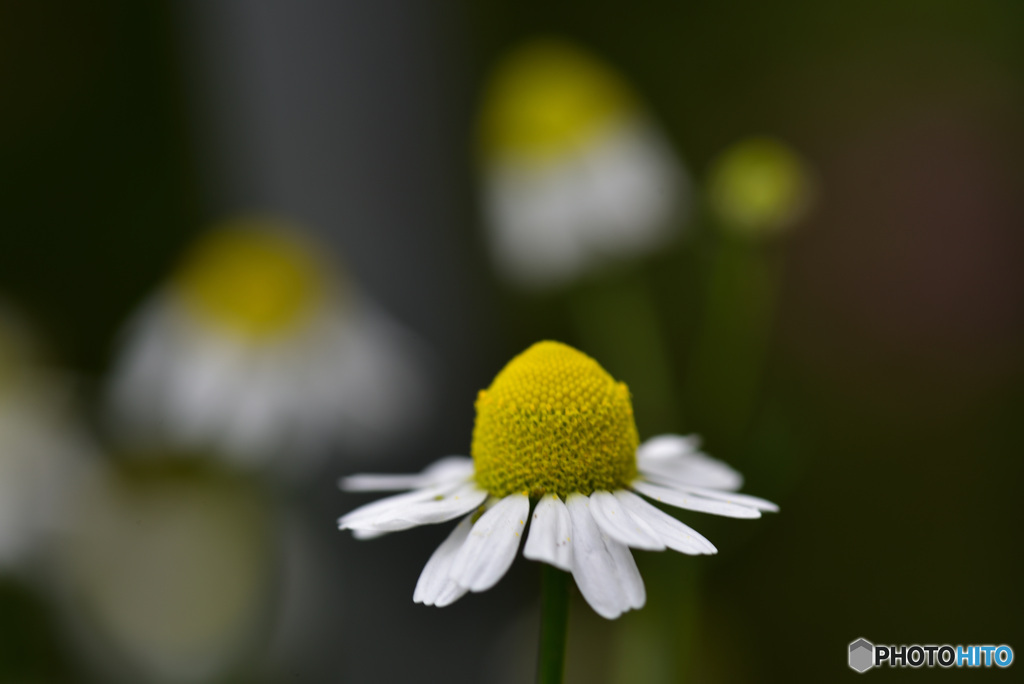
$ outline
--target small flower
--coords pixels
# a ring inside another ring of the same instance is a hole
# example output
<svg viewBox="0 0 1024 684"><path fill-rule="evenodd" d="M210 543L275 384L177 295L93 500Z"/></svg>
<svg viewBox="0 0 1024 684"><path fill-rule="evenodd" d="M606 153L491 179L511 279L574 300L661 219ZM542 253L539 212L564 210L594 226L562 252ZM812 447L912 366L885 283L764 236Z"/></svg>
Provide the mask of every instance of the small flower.
<svg viewBox="0 0 1024 684"><path fill-rule="evenodd" d="M562 343L540 341L512 360L477 398L471 457L444 458L417 475L357 475L345 479L342 486L348 491L413 490L367 504L340 518L339 525L361 539L465 516L427 562L415 590L414 601L428 605L447 606L468 592L485 591L497 583L511 565L529 521L524 556L571 572L582 594L597 613L610 619L645 604L645 588L629 549L663 550L667 548L693 555L716 553L716 548L696 531L660 510L639 495L679 508L738 518L760 518L761 512L778 510L769 501L733 492L741 485L741 476L730 467L698 452L696 438L665 435L639 444L627 386L612 379L595 360Z"/></svg>
<svg viewBox="0 0 1024 684"><path fill-rule="evenodd" d="M338 441L366 443L409 421L421 408L422 373L416 359L417 347L397 325L344 284L316 247L278 223L264 220L233 220L202 237L177 272L131 325L110 388L110 415L135 447L218 451L238 461L262 464L283 451L293 456L318 455Z"/></svg>
<svg viewBox="0 0 1024 684"><path fill-rule="evenodd" d="M652 251L671 240L688 192L688 180L663 135L643 109L627 83L604 63L570 43L549 39L530 42L508 55L499 65L486 88L480 123L480 156L487 223L492 251L501 273L518 285L538 288L561 285L602 264Z"/></svg>
<svg viewBox="0 0 1024 684"><path fill-rule="evenodd" d="M783 142L772 138L756 137L740 141L722 153L712 165L708 187L709 203L723 229L740 236L749 237L767 236L785 232L803 217L811 203L813 192L813 183L806 165L799 155Z"/></svg>

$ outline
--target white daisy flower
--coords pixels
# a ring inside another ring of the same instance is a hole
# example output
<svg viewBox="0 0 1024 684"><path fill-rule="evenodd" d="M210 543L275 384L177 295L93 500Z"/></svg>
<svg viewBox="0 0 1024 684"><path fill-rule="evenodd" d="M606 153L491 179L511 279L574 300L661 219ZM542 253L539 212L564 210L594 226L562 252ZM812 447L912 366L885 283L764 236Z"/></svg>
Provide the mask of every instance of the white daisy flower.
<svg viewBox="0 0 1024 684"><path fill-rule="evenodd" d="M130 327L114 372L109 394L110 414L123 435L145 447L168 445L180 449L215 450L241 462L262 463L275 454L318 455L336 442L367 444L415 418L423 407L423 378L415 342L383 313L344 287L317 248L274 222L236 219L212 231L199 242L169 284L148 303Z"/></svg>
<svg viewBox="0 0 1024 684"><path fill-rule="evenodd" d="M663 135L638 103L627 83L607 66L572 44L548 39L532 42L511 53L498 67L485 93L480 125L480 150L485 208L491 248L498 267L510 280L522 286L544 287L562 284L601 264L653 251L673 238L689 191L687 177Z"/></svg>
<svg viewBox="0 0 1024 684"><path fill-rule="evenodd" d="M478 397L470 458L449 456L416 475L355 475L341 482L347 491L412 490L362 506L339 519L339 528L352 530L356 538L368 538L421 525L448 521L465 516L427 562L413 594L415 602L445 607L469 592L485 591L495 585L509 568L530 522L523 555L571 573L582 595L599 615L611 619L645 604L645 588L629 548L659 551L666 548L692 555L716 553L716 547L699 533L648 502L644 497L678 508L737 518L760 518L762 511L777 511L774 503L736 492L743 478L732 468L699 452L696 438L666 435L639 444L628 389L624 383L614 381L595 360L561 342L539 342L512 360Z"/></svg>
<svg viewBox="0 0 1024 684"><path fill-rule="evenodd" d="M790 147L777 139L765 137L753 137L738 142L723 152L712 164L708 182L708 203L721 228L737 236L751 238L766 237L786 232L805 216L812 203L814 192L813 178L804 160Z"/></svg>

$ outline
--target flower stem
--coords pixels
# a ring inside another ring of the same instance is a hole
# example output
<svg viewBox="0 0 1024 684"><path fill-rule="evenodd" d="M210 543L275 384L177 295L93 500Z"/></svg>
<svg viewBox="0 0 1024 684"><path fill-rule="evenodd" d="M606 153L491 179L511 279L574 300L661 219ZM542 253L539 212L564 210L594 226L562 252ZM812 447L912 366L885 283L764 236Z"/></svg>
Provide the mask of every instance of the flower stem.
<svg viewBox="0 0 1024 684"><path fill-rule="evenodd" d="M568 617L568 573L542 562L542 598L537 680L539 684L559 684L563 681Z"/></svg>
<svg viewBox="0 0 1024 684"><path fill-rule="evenodd" d="M709 440L734 450L742 447L756 416L771 340L783 265L782 256L760 246L743 243L733 239L721 238L718 243L708 276L706 310L693 347L688 378L689 395L687 405L698 412L703 431Z"/></svg>

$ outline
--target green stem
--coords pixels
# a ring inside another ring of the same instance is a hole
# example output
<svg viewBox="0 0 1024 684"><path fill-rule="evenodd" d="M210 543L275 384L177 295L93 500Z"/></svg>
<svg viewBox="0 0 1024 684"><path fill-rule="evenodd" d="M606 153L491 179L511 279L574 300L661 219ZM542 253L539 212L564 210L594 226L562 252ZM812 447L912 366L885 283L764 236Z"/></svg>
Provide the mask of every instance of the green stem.
<svg viewBox="0 0 1024 684"><path fill-rule="evenodd" d="M761 245L752 245L729 239L720 239L708 279L708 289L703 320L697 334L687 375L689 388L688 407L698 407L705 434L717 443L738 449L753 422L769 349L782 267L780 257L772 254Z"/></svg>
<svg viewBox="0 0 1024 684"><path fill-rule="evenodd" d="M546 563L542 563L542 595L540 636L537 680L539 684L559 684L563 681L568 617L568 574Z"/></svg>

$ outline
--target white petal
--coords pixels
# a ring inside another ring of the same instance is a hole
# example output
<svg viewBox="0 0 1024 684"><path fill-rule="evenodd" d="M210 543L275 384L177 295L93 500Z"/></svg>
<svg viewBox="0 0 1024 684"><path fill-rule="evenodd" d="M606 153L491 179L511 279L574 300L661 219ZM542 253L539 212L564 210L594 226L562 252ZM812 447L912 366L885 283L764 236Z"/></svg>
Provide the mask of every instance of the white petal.
<svg viewBox="0 0 1024 684"><path fill-rule="evenodd" d="M645 594L642 580L627 547L603 535L589 510L589 498L579 494L573 494L568 497L567 506L572 521L573 559L573 576L581 593L594 610L603 617L612 620L631 608L639 608L645 603Z"/></svg>
<svg viewBox="0 0 1024 684"><path fill-rule="evenodd" d="M419 501L391 510L369 518L361 518L352 523L352 527L366 530L387 531L401 530L425 524L439 523L454 519L479 507L487 499L487 493L479 488L473 483L465 483L452 492L442 495L437 495L427 500Z"/></svg>
<svg viewBox="0 0 1024 684"><path fill-rule="evenodd" d="M268 350L258 355L252 354L245 368L240 370L242 379L238 384L237 395L230 405L234 408L222 427L225 448L236 456L247 460L255 456L267 457L288 436L292 419L292 407L298 403L290 372L279 350Z"/></svg>
<svg viewBox="0 0 1024 684"><path fill-rule="evenodd" d="M640 444L637 451L637 458L641 461L658 460L676 458L697 452L700 442L699 437L695 435L686 436L671 434L666 434L653 437Z"/></svg>
<svg viewBox="0 0 1024 684"><path fill-rule="evenodd" d="M126 337L112 374L112 382L109 392L109 409L117 427L130 429L134 438L151 433L154 425L159 425L162 406L169 383L166 379L176 372L180 344L167 306L163 298L156 298L146 304L140 314L129 323Z"/></svg>
<svg viewBox="0 0 1024 684"><path fill-rule="evenodd" d="M658 537L667 547L679 552L692 555L713 554L717 552L716 547L704 537L688 526L662 511L635 494L627 490L620 490L615 493L616 497L635 519L642 520L648 524Z"/></svg>
<svg viewBox="0 0 1024 684"><path fill-rule="evenodd" d="M310 326L310 332L305 341L311 363L307 364L308 387L323 408L322 418L350 438L354 430L360 438L387 437L388 429L404 423L402 419L415 417L424 404L426 379L420 364L420 350L413 337L370 302L357 296L343 307L334 302L324 306Z"/></svg>
<svg viewBox="0 0 1024 684"><path fill-rule="evenodd" d="M352 529L350 524L361 519L371 518L387 511L419 501L425 500L437 495L446 493L446 489L439 487L434 487L415 490L379 499L360 506L337 519L339 529Z"/></svg>
<svg viewBox="0 0 1024 684"><path fill-rule="evenodd" d="M428 483L440 483L465 479L471 477L474 471L472 458L464 456L449 456L438 460L426 468L422 474Z"/></svg>
<svg viewBox="0 0 1024 684"><path fill-rule="evenodd" d="M491 166L486 179L484 204L488 214L492 249L499 266L506 276L524 285L550 286L569 279L587 264L585 246L579 235L579 203L572 170L567 174L563 164L545 164L541 166L512 159L506 159Z"/></svg>
<svg viewBox="0 0 1024 684"><path fill-rule="evenodd" d="M664 139L652 130L651 126L639 120L625 122L606 132L601 141L587 146L581 160L589 169L581 179L587 186L587 203L580 208L586 210L592 226L587 235L594 248L605 255L618 257L647 250L672 236L679 224L670 220L686 197L687 191L686 183Z"/></svg>
<svg viewBox="0 0 1024 684"><path fill-rule="evenodd" d="M765 499L744 494L701 487L677 484L669 482L667 487L683 492L692 493L698 496L743 506L756 508L761 511L778 512L779 508L776 504Z"/></svg>
<svg viewBox="0 0 1024 684"><path fill-rule="evenodd" d="M529 512L529 498L523 494L514 494L503 498L483 514L473 527L466 542L460 550L452 565L451 578L461 586L475 592L485 591L495 585L507 571L514 559Z"/></svg>
<svg viewBox="0 0 1024 684"><path fill-rule="evenodd" d="M340 479L339 487L345 491L383 491L412 489L465 480L473 475L473 463L471 458L454 456L444 458L434 463L419 474L359 474Z"/></svg>
<svg viewBox="0 0 1024 684"><path fill-rule="evenodd" d="M375 509L371 503L343 517L339 522L339 528L359 529L373 531L394 531L406 529L420 525L443 522L453 519L471 511L484 502L488 494L472 483L465 483L452 491L447 487L419 490L403 495L398 495L378 503L390 502L392 504Z"/></svg>
<svg viewBox="0 0 1024 684"><path fill-rule="evenodd" d="M467 538L472 526L472 516L466 516L453 530L442 544L435 550L422 571L416 586L413 598L414 602L441 606L450 604L465 594L468 590L457 585L449 576L453 560Z"/></svg>
<svg viewBox="0 0 1024 684"><path fill-rule="evenodd" d="M695 450L699 442L695 436L687 437L672 435L663 435L649 440L639 447L637 453L637 465L642 475L654 475L677 482L716 489L733 490L741 488L743 480L742 475L726 463Z"/></svg>
<svg viewBox="0 0 1024 684"><path fill-rule="evenodd" d="M378 538L389 533L385 531L354 529L353 528L352 533L353 538L363 541Z"/></svg>
<svg viewBox="0 0 1024 684"><path fill-rule="evenodd" d="M534 560L545 562L568 572L572 571L572 545L571 538L572 528L569 513L564 503L556 495L548 494L539 501L534 510L528 537L523 552L524 557Z"/></svg>
<svg viewBox="0 0 1024 684"><path fill-rule="evenodd" d="M597 524L606 535L630 547L658 551L663 550L667 547L654 535L646 524L636 520L623 508L618 499L608 491L595 491L590 497L590 512Z"/></svg>
<svg viewBox="0 0 1024 684"><path fill-rule="evenodd" d="M645 586L634 559L628 547L609 538L604 538L605 545L614 562L616 572L626 597L627 609L638 609L644 606L646 601Z"/></svg>
<svg viewBox="0 0 1024 684"><path fill-rule="evenodd" d="M462 587L450 579L441 593L437 598L434 604L437 608L445 607L452 604L467 593L468 589Z"/></svg>
<svg viewBox="0 0 1024 684"><path fill-rule="evenodd" d="M633 489L655 500L680 508L735 518L761 518L761 512L756 508L704 498L638 479L630 483Z"/></svg>
<svg viewBox="0 0 1024 684"><path fill-rule="evenodd" d="M389 510L407 505L414 502L423 501L439 495L443 495L457 488L450 486L434 486L394 495L365 504L340 517L338 521L339 529L348 529L351 522L374 517Z"/></svg>
<svg viewBox="0 0 1024 684"><path fill-rule="evenodd" d="M341 489L348 492L397 491L414 489L422 486L423 474L388 474L367 473L358 474L339 479L338 484Z"/></svg>
<svg viewBox="0 0 1024 684"><path fill-rule="evenodd" d="M166 386L162 390L166 402L161 419L168 429L172 437L192 445L207 444L220 439L220 433L236 416L239 403L247 400L250 390L260 390L253 381L255 361L259 357L254 351L193 321L182 320L177 347L177 367L165 378Z"/></svg>
<svg viewBox="0 0 1024 684"><path fill-rule="evenodd" d="M723 462L711 458L703 454L693 454L678 459L654 462L649 460L642 463L638 462L638 469L643 476L656 476L662 479L684 484L707 487L722 490L737 490L744 484L742 475Z"/></svg>

